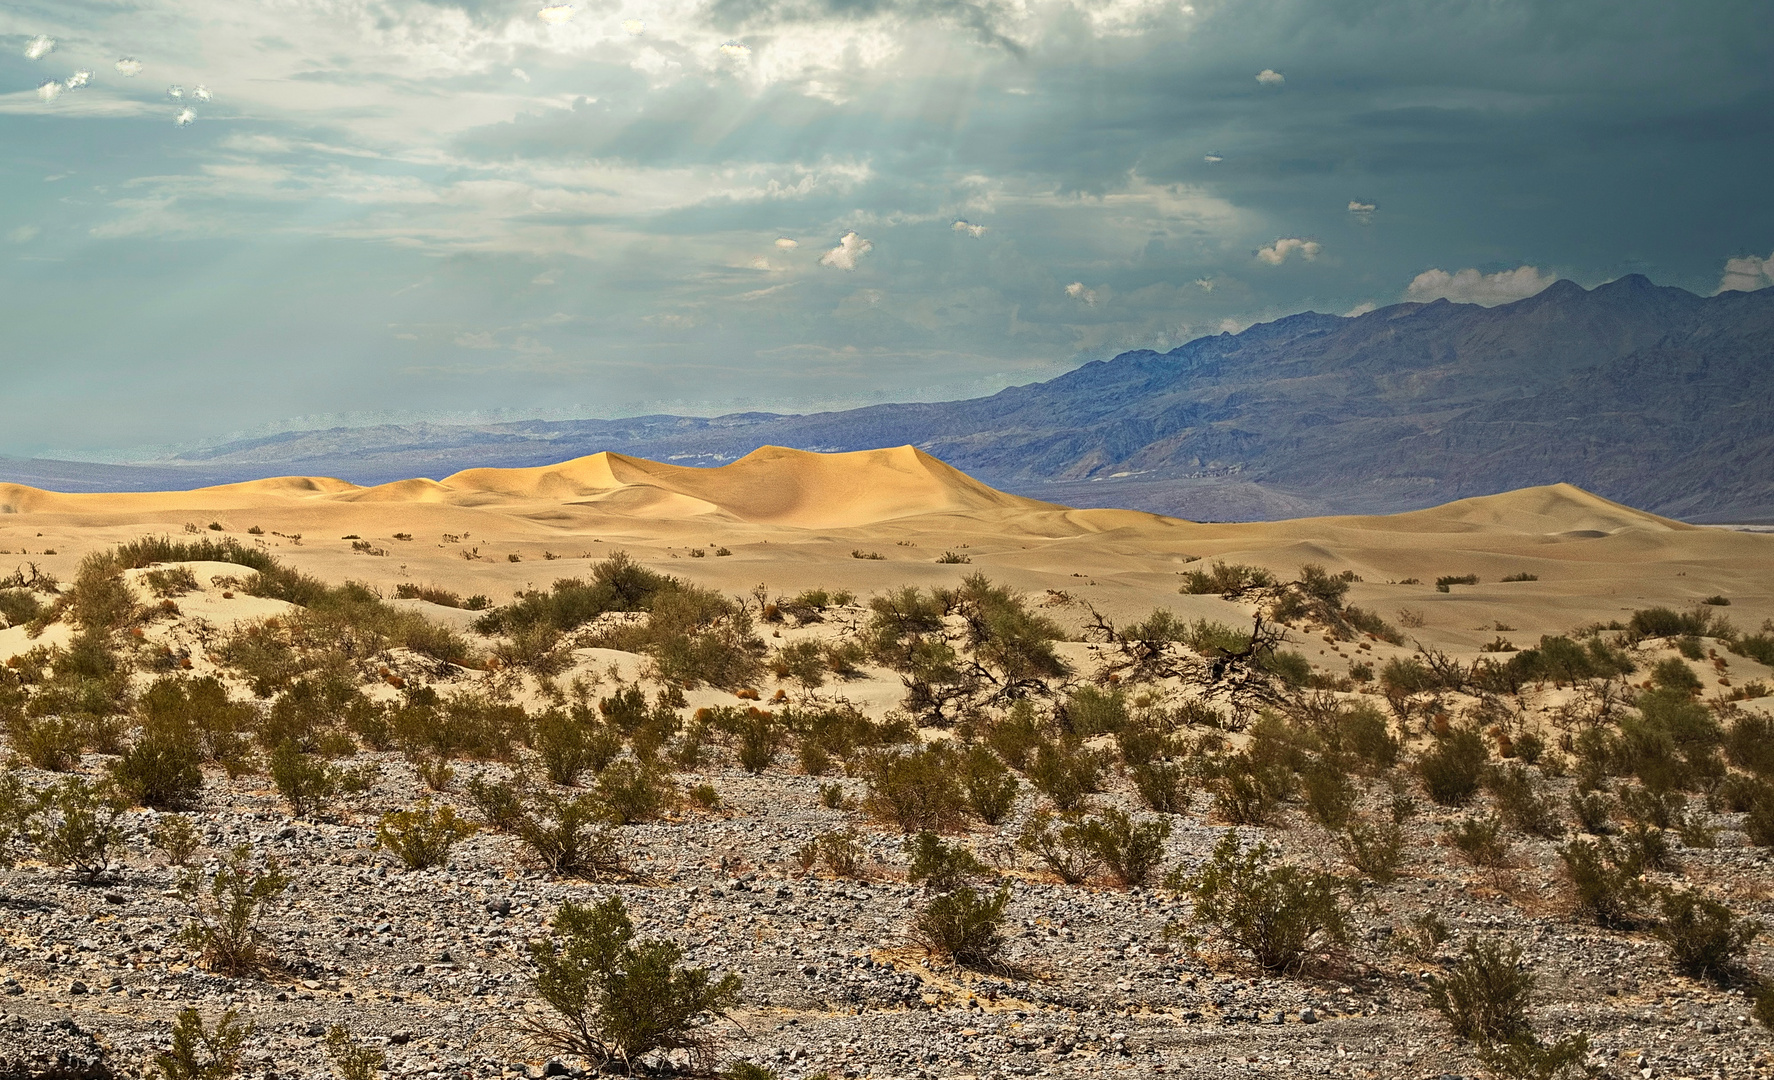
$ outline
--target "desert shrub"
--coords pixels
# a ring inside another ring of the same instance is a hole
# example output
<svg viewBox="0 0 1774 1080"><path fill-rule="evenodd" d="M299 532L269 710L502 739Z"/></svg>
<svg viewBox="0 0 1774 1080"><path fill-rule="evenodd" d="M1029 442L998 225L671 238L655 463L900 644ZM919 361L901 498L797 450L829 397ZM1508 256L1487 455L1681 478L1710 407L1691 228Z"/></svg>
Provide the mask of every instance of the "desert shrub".
<svg viewBox="0 0 1774 1080"><path fill-rule="evenodd" d="M44 610L44 606L30 590L19 588L0 588L0 617L6 626L17 626L29 623L40 616Z"/></svg>
<svg viewBox="0 0 1774 1080"><path fill-rule="evenodd" d="M553 921L554 937L530 942L534 989L555 1014L553 1018L527 1020L530 1033L546 1047L587 1057L600 1064L619 1057L626 1064L656 1050L686 1050L695 1069L708 1072L713 1063L714 1043L705 1028L713 1019L723 1017L741 1002L742 981L730 972L716 979L705 968L679 967L683 948L667 940L636 940L633 924L620 897L612 897L593 905L562 904Z"/></svg>
<svg viewBox="0 0 1774 1080"><path fill-rule="evenodd" d="M1494 798L1503 820L1514 829L1533 836L1552 839L1563 835L1563 827L1550 796L1546 794L1543 783L1527 768L1517 763L1487 770L1483 782Z"/></svg>
<svg viewBox="0 0 1774 1080"><path fill-rule="evenodd" d="M845 808L845 793L843 787L836 783L819 785L819 796L821 805L828 809L840 810Z"/></svg>
<svg viewBox="0 0 1774 1080"><path fill-rule="evenodd" d="M294 816L305 817L328 803L339 792L340 772L317 755L301 752L293 742L285 741L272 751L268 763L270 777L279 793L289 805Z"/></svg>
<svg viewBox="0 0 1774 1080"><path fill-rule="evenodd" d="M377 1073L386 1066L386 1054L368 1044L358 1042L344 1025L334 1024L326 1031L325 1045L326 1053L342 1080L376 1080Z"/></svg>
<svg viewBox="0 0 1774 1080"><path fill-rule="evenodd" d="M276 960L260 927L268 905L291 884L274 859L267 857L261 868L252 867L252 846L242 843L223 856L214 875L205 881L203 873L192 867L179 880L178 893L191 918L179 935L183 944L197 953L197 963L206 969L236 977L259 973Z"/></svg>
<svg viewBox="0 0 1774 1080"><path fill-rule="evenodd" d="M1509 855L1509 846L1504 834L1501 820L1495 816L1484 818L1465 818L1443 832L1443 841L1458 851L1472 866L1492 868L1506 865Z"/></svg>
<svg viewBox="0 0 1774 1080"><path fill-rule="evenodd" d="M962 762L962 782L969 808L987 825L997 825L1006 818L1014 806L1020 784L1010 771L988 747L975 745L969 748Z"/></svg>
<svg viewBox="0 0 1774 1080"><path fill-rule="evenodd" d="M377 831L378 842L399 857L408 869L420 870L442 865L447 861L451 847L477 831L473 824L460 818L448 803L434 808L428 798L422 798L414 809L390 812L381 818Z"/></svg>
<svg viewBox="0 0 1774 1080"><path fill-rule="evenodd" d="M932 746L920 750L880 752L869 761L866 768L869 790L864 805L870 815L909 834L923 831L950 832L959 827L963 819L966 802L954 751L942 746Z"/></svg>
<svg viewBox="0 0 1774 1080"><path fill-rule="evenodd" d="M1659 792L1692 788L1703 781L1721 778L1725 768L1716 751L1724 736L1716 720L1708 710L1683 691L1662 689L1641 694L1636 702L1637 713L1621 717L1619 735L1611 742L1610 768L1617 773L1636 776L1645 787Z"/></svg>
<svg viewBox="0 0 1774 1080"><path fill-rule="evenodd" d="M1310 816L1323 827L1334 832L1342 828L1352 813L1359 793L1352 780L1331 758L1319 758L1311 761L1301 773L1301 783L1306 807Z"/></svg>
<svg viewBox="0 0 1774 1080"><path fill-rule="evenodd" d="M1147 807L1156 812L1173 814L1186 812L1189 804L1189 778L1186 769L1180 764L1167 761L1153 761L1132 767L1130 773L1137 792Z"/></svg>
<svg viewBox="0 0 1774 1080"><path fill-rule="evenodd" d="M1614 847L1605 840L1591 841L1578 840L1564 846L1559 852L1576 908L1604 928L1623 929L1635 925L1644 899L1644 887L1635 873L1620 865Z"/></svg>
<svg viewBox="0 0 1774 1080"><path fill-rule="evenodd" d="M1107 870L1112 879L1122 887L1133 888L1147 885L1164 863L1164 844L1171 832L1171 821L1162 817L1137 823L1119 809L1108 808L1078 824L1079 838Z"/></svg>
<svg viewBox="0 0 1774 1080"><path fill-rule="evenodd" d="M1650 674L1651 682L1657 687L1697 694L1703 687L1702 682L1684 660L1672 657L1659 662L1653 666Z"/></svg>
<svg viewBox="0 0 1774 1080"><path fill-rule="evenodd" d="M705 684L725 689L746 687L764 670L760 657L765 648L755 635L750 613L742 606L712 591L680 583L650 594L645 622L610 629L589 643L650 655L664 682L688 687Z"/></svg>
<svg viewBox="0 0 1774 1080"><path fill-rule="evenodd" d="M1774 633L1768 623L1764 623L1763 632L1756 635L1742 635L1727 642L1727 647L1735 654L1753 659L1767 666L1774 667Z"/></svg>
<svg viewBox="0 0 1774 1080"><path fill-rule="evenodd" d="M943 842L937 834L925 831L907 839L903 845L908 858L907 882L922 883L928 889L934 891L947 891L960 886L969 879L984 876L988 873L988 868L967 848L958 844L951 845Z"/></svg>
<svg viewBox="0 0 1774 1080"><path fill-rule="evenodd" d="M1197 926L1210 927L1219 937L1246 953L1266 972L1293 973L1302 970L1315 954L1346 941L1347 926L1339 882L1332 875L1304 870L1288 865L1271 865L1274 851L1262 842L1242 851L1236 831L1228 829L1203 867L1192 876L1173 871L1166 883L1190 897L1194 904L1192 919Z"/></svg>
<svg viewBox="0 0 1774 1080"><path fill-rule="evenodd" d="M1594 1073L1585 1063L1590 1053L1588 1036L1578 1032L1548 1045L1532 1034L1505 1041L1479 1045L1478 1056L1490 1071L1507 1080L1551 1080L1568 1075L1588 1076Z"/></svg>
<svg viewBox="0 0 1774 1080"><path fill-rule="evenodd" d="M395 592L396 597L402 599L418 599L441 606L460 609L463 605L460 595L452 591L436 586L402 582L396 585Z"/></svg>
<svg viewBox="0 0 1774 1080"><path fill-rule="evenodd" d="M1266 569L1246 565L1217 562L1210 569L1186 571L1183 575L1183 583L1179 591L1185 594L1201 595L1216 594L1236 596L1251 589L1273 586L1276 582L1273 574Z"/></svg>
<svg viewBox="0 0 1774 1080"><path fill-rule="evenodd" d="M1435 587L1438 592L1446 593L1451 591L1450 587L1454 585L1475 585L1480 581L1476 574L1466 574L1464 575L1450 575L1438 577L1435 583Z"/></svg>
<svg viewBox="0 0 1774 1080"><path fill-rule="evenodd" d="M1359 701L1339 707L1325 734L1327 745L1336 752L1351 758L1368 772L1379 772L1392 768L1398 761L1403 747L1393 734L1385 714L1368 702Z"/></svg>
<svg viewBox="0 0 1774 1080"><path fill-rule="evenodd" d="M111 778L119 790L135 804L161 810L183 810L195 805L199 799L203 782L197 748L192 743L150 733L108 766Z"/></svg>
<svg viewBox="0 0 1774 1080"><path fill-rule="evenodd" d="M1297 689L1305 687L1310 683L1312 672L1310 663L1304 655L1297 652L1271 649L1258 654L1258 666L1290 687Z"/></svg>
<svg viewBox="0 0 1774 1080"><path fill-rule="evenodd" d="M1537 979L1522 966L1522 952L1519 946L1488 940L1469 941L1458 964L1445 975L1429 979L1429 999L1433 1007L1444 1016L1457 1035L1483 1045L1514 1040L1531 1034L1526 1012Z"/></svg>
<svg viewBox="0 0 1774 1080"><path fill-rule="evenodd" d="M1211 781L1214 797L1211 812L1216 819L1233 825L1258 825L1266 823L1274 812L1286 783L1285 778L1275 775L1279 770L1261 767L1246 753L1230 754L1219 764Z"/></svg>
<svg viewBox="0 0 1774 1080"><path fill-rule="evenodd" d="M1085 841L1078 814L1058 814L1040 809L1026 820L1017 840L1018 847L1034 856L1046 870L1066 884L1080 884L1094 876L1101 868L1100 860L1094 848Z"/></svg>
<svg viewBox="0 0 1774 1080"><path fill-rule="evenodd" d="M1033 762L1026 772L1032 784L1050 799L1060 811L1070 811L1081 807L1087 795L1101 790L1101 761L1094 751L1065 743L1044 741L1036 748Z"/></svg>
<svg viewBox="0 0 1774 1080"><path fill-rule="evenodd" d="M1383 665L1379 674L1380 683L1389 695L1406 695L1433 689L1439 685L1438 681L1425 665L1414 657L1393 657Z"/></svg>
<svg viewBox="0 0 1774 1080"><path fill-rule="evenodd" d="M741 767L754 775L760 775L773 761L782 738L782 727L770 712L752 707L739 716L731 729L737 740L737 757Z"/></svg>
<svg viewBox="0 0 1774 1080"><path fill-rule="evenodd" d="M618 845L619 833L608 821L606 808L590 793L579 793L570 797L547 791L540 791L523 801L521 813L512 827L522 843L543 866L555 874L599 880L622 873L623 864Z"/></svg>
<svg viewBox="0 0 1774 1080"><path fill-rule="evenodd" d="M1749 946L1764 928L1759 921L1738 917L1723 903L1688 890L1664 890L1660 899L1662 919L1652 931L1668 948L1673 966L1685 975L1725 982L1741 972Z"/></svg>
<svg viewBox="0 0 1774 1080"><path fill-rule="evenodd" d="M1573 817L1583 832L1595 835L1604 835L1611 830L1611 816L1614 801L1600 792L1573 791L1568 801Z"/></svg>
<svg viewBox="0 0 1774 1080"><path fill-rule="evenodd" d="M828 830L815 837L798 850L797 857L804 871L811 871L816 865L821 866L834 877L851 878L860 876L866 854L854 832Z"/></svg>
<svg viewBox="0 0 1774 1080"><path fill-rule="evenodd" d="M1459 728L1438 739L1434 747L1420 755L1416 763L1416 769L1425 791L1432 801L1444 806L1466 806L1479 789L1488 750L1478 732L1469 728Z"/></svg>
<svg viewBox="0 0 1774 1080"><path fill-rule="evenodd" d="M828 671L826 651L819 641L804 640L785 645L776 652L769 662L769 666L778 679L793 679L806 689L815 689L823 685Z"/></svg>
<svg viewBox="0 0 1774 1080"><path fill-rule="evenodd" d="M515 628L492 648L492 655L505 667L524 668L541 677L551 677L565 671L573 661L566 636L546 622Z"/></svg>
<svg viewBox="0 0 1774 1080"><path fill-rule="evenodd" d="M70 869L81 879L90 882L96 880L108 870L114 855L122 848L124 836L122 822L125 805L112 788L71 775L38 793L30 814L30 836L42 860L54 866Z"/></svg>
<svg viewBox="0 0 1774 1080"><path fill-rule="evenodd" d="M154 681L139 697L134 708L145 738L162 739L190 744L204 761L224 765L233 776L244 770L248 752L245 736L260 720L260 713L252 705L231 701L224 683L212 676L199 677L165 676ZM349 699L336 697L332 699L338 711L349 712L349 704L368 701L352 691Z"/></svg>
<svg viewBox="0 0 1774 1080"><path fill-rule="evenodd" d="M34 767L53 772L69 772L78 765L84 744L82 726L75 719L56 716L35 718L18 717L10 727L10 738L14 751Z"/></svg>
<svg viewBox="0 0 1774 1080"><path fill-rule="evenodd" d="M1129 717L1125 693L1118 689L1107 692L1086 684L1074 691L1063 704L1059 715L1064 726L1073 734L1079 737L1118 733L1128 723Z"/></svg>
<svg viewBox="0 0 1774 1080"><path fill-rule="evenodd" d="M230 1008L218 1020L213 1030L206 1030L197 1008L187 1007L180 1011L172 1030L172 1043L170 1049L155 1056L153 1065L161 1080L229 1080L238 1073L247 1040L255 1033L251 1024L242 1024L236 1011Z"/></svg>
<svg viewBox="0 0 1774 1080"><path fill-rule="evenodd" d="M1065 676L1070 670L1054 649L1054 643L1065 636L1058 625L1028 609L1023 597L1002 586L993 585L982 573L965 576L958 590L944 598L944 603L962 618L965 628L965 640L976 664L985 667L1000 692L1014 696L1024 690L1043 686L1042 680Z"/></svg>
<svg viewBox="0 0 1774 1080"><path fill-rule="evenodd" d="M1774 721L1762 714L1740 710L1733 716L1731 724L1724 737L1724 751L1731 762L1764 778L1774 776Z"/></svg>
<svg viewBox="0 0 1774 1080"><path fill-rule="evenodd" d="M1046 741L1032 704L1025 700L1020 700L1001 718L989 726L984 740L1010 767L1025 772L1036 749Z"/></svg>
<svg viewBox="0 0 1774 1080"><path fill-rule="evenodd" d="M532 726L531 745L536 750L549 783L565 786L577 786L580 774L592 766L594 757L602 756L606 766L619 750L610 750L607 755L594 752L593 744L594 734L587 732L585 721L590 719L588 715L570 715L559 709L550 709L536 718ZM605 736L601 749L608 750L609 737ZM620 747L620 735L615 735L616 745Z"/></svg>
<svg viewBox="0 0 1774 1080"><path fill-rule="evenodd" d="M960 885L931 899L917 916L914 925L914 937L932 954L946 957L962 967L990 969L998 965L998 959L1004 948L1001 926L1011 893L1009 886L1003 886L993 893L984 896L969 885Z"/></svg>
<svg viewBox="0 0 1774 1080"><path fill-rule="evenodd" d="M477 621L474 629L485 634L507 634L534 625L546 625L559 632L574 630L604 613L648 611L657 596L683 588L681 581L638 566L626 552L616 551L593 567L591 579L558 579L549 591L532 590L519 593L512 604L491 610Z"/></svg>
<svg viewBox="0 0 1774 1080"><path fill-rule="evenodd" d="M599 777L596 794L609 818L619 825L630 825L658 819L670 805L676 792L670 780L658 769L638 762L619 761L608 767Z"/></svg>
<svg viewBox="0 0 1774 1080"><path fill-rule="evenodd" d="M934 561L940 564L966 564L971 563L971 559L968 555L951 551L946 551Z"/></svg>
<svg viewBox="0 0 1774 1080"><path fill-rule="evenodd" d="M1720 617L1700 606L1691 612L1677 612L1665 606L1634 611L1625 631L1635 639L1684 636L1705 637L1712 636L1720 630Z"/></svg>
<svg viewBox="0 0 1774 1080"><path fill-rule="evenodd" d="M1372 823L1356 820L1348 822L1338 839L1345 858L1355 869L1380 884L1389 884L1397 878L1397 871L1403 857L1404 837L1402 829L1395 823Z"/></svg>

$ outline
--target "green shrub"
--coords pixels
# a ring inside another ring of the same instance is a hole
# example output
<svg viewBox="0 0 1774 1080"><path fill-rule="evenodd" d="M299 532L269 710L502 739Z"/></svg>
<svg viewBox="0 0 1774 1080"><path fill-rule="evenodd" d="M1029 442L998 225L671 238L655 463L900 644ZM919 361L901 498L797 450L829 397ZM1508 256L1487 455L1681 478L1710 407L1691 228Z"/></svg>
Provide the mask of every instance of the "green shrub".
<svg viewBox="0 0 1774 1080"><path fill-rule="evenodd" d="M1244 752L1228 756L1220 765L1212 782L1214 797L1211 813L1217 820L1234 825L1264 825L1273 813L1283 789L1283 780L1274 775L1274 770L1260 768Z"/></svg>
<svg viewBox="0 0 1774 1080"><path fill-rule="evenodd" d="M249 1024L242 1024L236 1011L230 1008L219 1019L214 1029L206 1031L197 1008L187 1007L181 1010L172 1031L172 1047L154 1057L153 1064L162 1080L229 1080L238 1073L246 1042L256 1030Z"/></svg>
<svg viewBox="0 0 1774 1080"><path fill-rule="evenodd" d="M781 740L781 729L770 712L754 708L749 710L737 727L738 744L737 755L741 767L754 775L760 775L773 761Z"/></svg>
<svg viewBox="0 0 1774 1080"><path fill-rule="evenodd" d="M1591 842L1579 840L1562 847L1559 852L1577 909L1591 918L1600 926L1616 929L1629 928L1635 924L1644 898L1644 888L1637 875L1619 864L1614 847L1605 840Z"/></svg>
<svg viewBox="0 0 1774 1080"><path fill-rule="evenodd" d="M1071 811L1081 807L1087 795L1100 791L1101 761L1093 751L1061 742L1044 742L1035 749L1034 761L1026 772L1032 784L1050 799L1058 810Z"/></svg>
<svg viewBox="0 0 1774 1080"><path fill-rule="evenodd" d="M581 793L568 797L546 791L540 791L524 802L522 811L513 828L522 843L549 871L558 874L600 880L622 873L623 863L618 847L619 831L607 822L607 809L590 793Z"/></svg>
<svg viewBox="0 0 1774 1080"><path fill-rule="evenodd" d="M182 942L196 953L199 966L234 977L254 974L269 968L275 958L260 927L267 906L291 884L274 859L267 856L261 869L251 867L252 846L242 843L222 858L216 873L205 882L203 874L194 868L187 870L178 883L178 893L192 917L180 934Z"/></svg>
<svg viewBox="0 0 1774 1080"><path fill-rule="evenodd" d="M1252 589L1270 587L1276 583L1272 572L1262 568L1239 564L1216 563L1208 570L1193 570L1184 572L1181 593L1197 595L1218 594L1229 596L1236 596Z"/></svg>
<svg viewBox="0 0 1774 1080"><path fill-rule="evenodd" d="M157 823L150 837L150 845L165 854L172 866L185 867L190 858L201 846L201 837L191 823L190 819L181 815L164 815Z"/></svg>
<svg viewBox="0 0 1774 1080"><path fill-rule="evenodd" d="M1484 783L1496 801L1499 812L1506 823L1517 830L1533 836L1551 839L1561 836L1564 830L1551 798L1545 792L1543 783L1527 768L1518 764L1510 764L1488 770L1484 777Z"/></svg>
<svg viewBox="0 0 1774 1080"><path fill-rule="evenodd" d="M870 815L909 834L922 831L951 832L959 828L963 820L966 801L959 775L955 752L943 746L937 745L914 751L888 751L875 755L867 765L869 792L864 805Z"/></svg>
<svg viewBox="0 0 1774 1080"><path fill-rule="evenodd" d="M1030 816L1024 824L1017 841L1019 847L1033 854L1042 865L1062 882L1071 885L1080 884L1088 880L1100 870L1100 858L1093 846L1086 842L1078 816L1074 814L1057 815L1048 810L1040 810Z"/></svg>
<svg viewBox="0 0 1774 1080"><path fill-rule="evenodd" d="M192 743L149 733L109 766L109 772L118 789L135 804L161 810L182 810L194 806L199 800L203 783L197 748Z"/></svg>
<svg viewBox="0 0 1774 1080"><path fill-rule="evenodd" d="M984 897L970 886L960 885L931 899L917 916L914 925L914 937L932 954L946 957L961 966L978 969L991 969L999 966L998 959L1004 948L1001 926L1011 893L1007 885Z"/></svg>
<svg viewBox="0 0 1774 1080"><path fill-rule="evenodd" d="M903 845L909 861L906 881L913 883L923 883L927 889L934 891L948 891L965 883L968 879L984 876L990 871L967 847L947 844L934 833L926 831L906 840Z"/></svg>
<svg viewBox="0 0 1774 1080"><path fill-rule="evenodd" d="M860 876L865 857L865 853L853 831L825 831L799 849L797 857L804 871L811 871L815 865L822 865L829 874L842 878L852 878Z"/></svg>
<svg viewBox="0 0 1774 1080"><path fill-rule="evenodd" d="M1186 812L1189 805L1189 780L1187 772L1181 764L1164 761L1153 761L1132 767L1130 771L1136 790L1147 807L1156 812L1174 814Z"/></svg>
<svg viewBox="0 0 1774 1080"><path fill-rule="evenodd" d="M688 1052L693 1069L710 1071L716 1048L706 1026L741 1003L741 979L730 973L714 979L706 968L680 967L682 947L666 940L638 940L622 899L614 896L591 906L564 903L553 920L554 937L531 942L532 984L555 1017L526 1021L531 1035L550 1049L584 1056L599 1064L618 1058L628 1063L656 1050Z"/></svg>
<svg viewBox="0 0 1774 1080"><path fill-rule="evenodd" d="M593 567L591 580L557 579L549 592L535 591L520 592L512 604L491 611L476 622L475 629L484 634L508 634L528 626L545 625L561 633L574 630L604 613L649 611L658 596L684 588L682 582L639 566L625 552L617 551Z"/></svg>
<svg viewBox="0 0 1774 1080"><path fill-rule="evenodd" d="M1294 973L1302 970L1315 954L1347 941L1347 924L1341 896L1342 886L1332 875L1307 871L1288 865L1271 865L1273 849L1261 842L1242 852L1236 831L1228 830L1199 872L1186 876L1175 870L1166 883L1194 900L1193 922L1213 929L1221 938L1250 955L1265 972Z"/></svg>
<svg viewBox="0 0 1774 1080"><path fill-rule="evenodd" d="M597 784L596 794L609 818L619 825L630 825L657 820L670 805L676 792L669 778L658 769L633 761L620 761L613 764L602 773Z"/></svg>
<svg viewBox="0 0 1774 1080"><path fill-rule="evenodd" d="M1014 705L1005 716L994 723L986 730L985 743L999 755L1008 766L1019 771L1026 771L1036 749L1045 742L1033 706L1026 700L1020 700Z"/></svg>
<svg viewBox="0 0 1774 1080"><path fill-rule="evenodd" d="M516 832L524 817L525 809L522 791L522 775L509 782L476 777L471 779L466 786L466 795L486 825L498 832L507 833Z"/></svg>
<svg viewBox="0 0 1774 1080"><path fill-rule="evenodd" d="M1764 778L1774 776L1774 720L1762 714L1739 710L1734 716L1730 727L1724 736L1724 751L1731 762Z"/></svg>
<svg viewBox="0 0 1774 1080"><path fill-rule="evenodd" d="M1665 831L1636 822L1620 832L1618 861L1624 872L1636 877L1649 870L1671 870L1675 868L1676 861Z"/></svg>
<svg viewBox="0 0 1774 1080"><path fill-rule="evenodd" d="M1660 899L1662 920L1652 931L1668 948L1673 966L1682 973L1695 978L1707 978L1726 983L1742 971L1749 946L1764 928L1757 920L1739 918L1724 904L1691 891L1664 890Z"/></svg>
<svg viewBox="0 0 1774 1080"><path fill-rule="evenodd" d="M1444 832L1442 840L1457 850L1472 866L1494 868L1506 865L1509 857L1509 846L1503 832L1501 820L1494 816L1486 818L1465 818Z"/></svg>
<svg viewBox="0 0 1774 1080"><path fill-rule="evenodd" d="M1654 665L1651 672L1651 681L1656 686L1691 693L1698 693L1703 687L1702 682L1685 661L1678 658L1668 658Z"/></svg>
<svg viewBox="0 0 1774 1080"><path fill-rule="evenodd" d="M1523 968L1521 947L1488 940L1469 941L1458 964L1444 976L1429 978L1429 997L1431 1005L1444 1016L1456 1034L1475 1043L1488 1044L1516 1040L1531 1034L1526 1012L1537 979Z"/></svg>
<svg viewBox="0 0 1774 1080"><path fill-rule="evenodd" d="M532 728L531 744L537 752L549 783L565 786L576 786L581 773L591 766L593 751L588 733L579 716L571 716L559 709L550 709L536 718Z"/></svg>
<svg viewBox="0 0 1774 1080"><path fill-rule="evenodd" d="M293 742L286 741L278 745L269 758L269 773L275 787L288 804L296 817L304 817L328 803L339 791L340 771L315 755L301 752Z"/></svg>
<svg viewBox="0 0 1774 1080"><path fill-rule="evenodd" d="M1107 870L1114 881L1123 887L1133 888L1147 885L1164 863L1164 844L1171 832L1171 822L1163 817L1136 823L1120 810L1108 807L1095 816L1084 820L1078 825L1080 838Z"/></svg>
<svg viewBox="0 0 1774 1080"><path fill-rule="evenodd" d="M1086 738L1097 735L1119 733L1128 722L1129 716L1125 694L1119 689L1107 692L1086 684L1074 691L1063 704L1059 714L1065 727L1075 736Z"/></svg>
<svg viewBox="0 0 1774 1080"><path fill-rule="evenodd" d="M1007 817L1014 806L1020 784L1009 770L988 747L976 745L969 748L962 764L963 772L962 782L970 809L987 825L997 825Z"/></svg>
<svg viewBox="0 0 1774 1080"><path fill-rule="evenodd" d="M1359 793L1349 776L1331 759L1320 758L1311 761L1301 775L1306 807L1310 816L1323 827L1334 832L1342 828L1351 815Z"/></svg>
<svg viewBox="0 0 1774 1080"><path fill-rule="evenodd" d="M820 785L819 792L821 805L828 809L841 810L845 808L845 793L843 787L836 783Z"/></svg>
<svg viewBox="0 0 1774 1080"><path fill-rule="evenodd" d="M1469 728L1460 728L1438 739L1434 747L1420 755L1416 763L1416 770L1430 799L1442 806L1464 806L1469 804L1479 789L1488 752L1483 739L1478 732Z"/></svg>
<svg viewBox="0 0 1774 1080"><path fill-rule="evenodd" d="M85 741L81 725L75 719L57 716L28 719L21 717L12 726L10 737L14 750L34 767L50 772L68 772L78 766Z"/></svg>
<svg viewBox="0 0 1774 1080"><path fill-rule="evenodd" d="M1438 592L1446 593L1451 591L1449 586L1458 585L1475 585L1480 581L1476 574L1467 574L1463 575L1452 575L1437 577L1435 587Z"/></svg>
<svg viewBox="0 0 1774 1080"><path fill-rule="evenodd" d="M327 1029L325 1045L327 1054L342 1080L376 1080L377 1073L386 1066L386 1055L372 1046L358 1042L344 1025L336 1024Z"/></svg>
<svg viewBox="0 0 1774 1080"><path fill-rule="evenodd" d="M30 817L31 838L40 856L51 865L69 869L86 882L95 881L108 870L113 857L123 845L122 816L126 808L113 789L71 776L39 792Z"/></svg>
<svg viewBox="0 0 1774 1080"><path fill-rule="evenodd" d="M445 863L454 844L478 831L473 824L460 818L452 807L447 804L434 808L428 798L422 798L413 810L389 812L380 819L377 832L378 842L385 848L395 853L410 870L428 869Z"/></svg>
<svg viewBox="0 0 1774 1080"><path fill-rule="evenodd" d="M1397 871L1403 857L1404 837L1402 829L1395 823L1369 823L1357 820L1348 823L1338 839L1345 858L1355 869L1381 885L1389 884L1398 877Z"/></svg>
<svg viewBox="0 0 1774 1080"><path fill-rule="evenodd" d="M1595 835L1604 835L1611 831L1611 816L1614 805L1613 800L1603 793L1574 790L1570 796L1569 803L1574 818L1583 832Z"/></svg>

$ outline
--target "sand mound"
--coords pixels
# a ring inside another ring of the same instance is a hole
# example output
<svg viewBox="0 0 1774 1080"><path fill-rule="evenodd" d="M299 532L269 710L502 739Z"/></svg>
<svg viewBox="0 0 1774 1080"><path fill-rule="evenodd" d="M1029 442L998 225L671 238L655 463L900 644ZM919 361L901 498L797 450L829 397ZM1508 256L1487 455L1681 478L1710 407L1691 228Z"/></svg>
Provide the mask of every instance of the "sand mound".
<svg viewBox="0 0 1774 1080"><path fill-rule="evenodd" d="M1575 539L1609 536L1628 529L1648 529L1659 532L1695 529L1690 525L1624 506L1570 485L1561 483L1466 499L1425 510L1365 519L1380 528L1428 532L1465 531L1502 531L1527 535L1562 536Z"/></svg>

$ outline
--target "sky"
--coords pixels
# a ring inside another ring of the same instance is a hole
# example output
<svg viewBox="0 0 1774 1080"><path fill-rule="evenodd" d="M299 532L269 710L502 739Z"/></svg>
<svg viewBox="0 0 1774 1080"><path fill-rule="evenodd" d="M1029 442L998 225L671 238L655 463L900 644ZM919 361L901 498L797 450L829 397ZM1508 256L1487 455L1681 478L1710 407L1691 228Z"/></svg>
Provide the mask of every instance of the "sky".
<svg viewBox="0 0 1774 1080"><path fill-rule="evenodd" d="M0 454L122 459L245 433L393 420L789 411L982 395L1134 348L1160 349L1305 309L1344 314L1410 299L1507 303L1565 276L1589 287L1633 271L1703 294L1774 284L1774 21L1764 0L1542 0L603 0L554 5L503 0L8 0L0 25Z"/></svg>

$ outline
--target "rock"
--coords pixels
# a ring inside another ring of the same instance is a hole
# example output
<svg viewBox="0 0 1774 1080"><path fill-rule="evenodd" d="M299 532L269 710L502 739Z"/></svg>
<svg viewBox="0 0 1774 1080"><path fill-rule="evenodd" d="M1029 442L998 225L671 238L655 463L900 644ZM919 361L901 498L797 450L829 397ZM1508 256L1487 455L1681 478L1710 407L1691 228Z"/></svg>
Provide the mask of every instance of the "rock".
<svg viewBox="0 0 1774 1080"><path fill-rule="evenodd" d="M1318 1022L1319 1017L1315 1009L1309 1007L1300 1009L1298 1016L1301 1022L1307 1024L1314 1024Z"/></svg>

